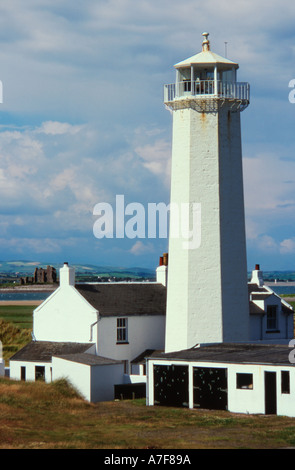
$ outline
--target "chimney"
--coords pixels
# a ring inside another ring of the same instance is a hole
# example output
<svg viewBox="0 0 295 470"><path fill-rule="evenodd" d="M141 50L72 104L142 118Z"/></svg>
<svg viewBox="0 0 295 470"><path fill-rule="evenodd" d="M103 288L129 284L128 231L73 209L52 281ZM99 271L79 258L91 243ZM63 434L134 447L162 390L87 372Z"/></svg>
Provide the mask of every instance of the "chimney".
<svg viewBox="0 0 295 470"><path fill-rule="evenodd" d="M260 269L260 265L258 264L255 265L255 270L252 271L252 277L250 283L255 284L256 284L260 287L264 285L263 274L263 273Z"/></svg>
<svg viewBox="0 0 295 470"><path fill-rule="evenodd" d="M75 285L75 269L69 267L67 262L64 262L64 266L60 269L60 276L59 280L60 284L60 287L73 286Z"/></svg>
<svg viewBox="0 0 295 470"><path fill-rule="evenodd" d="M164 284L162 285L167 286L168 263L168 253L164 253L163 256L160 257L159 261L159 265L156 270L156 282L159 283Z"/></svg>
<svg viewBox="0 0 295 470"><path fill-rule="evenodd" d="M164 253L163 256L163 262L164 266L168 266L168 253Z"/></svg>

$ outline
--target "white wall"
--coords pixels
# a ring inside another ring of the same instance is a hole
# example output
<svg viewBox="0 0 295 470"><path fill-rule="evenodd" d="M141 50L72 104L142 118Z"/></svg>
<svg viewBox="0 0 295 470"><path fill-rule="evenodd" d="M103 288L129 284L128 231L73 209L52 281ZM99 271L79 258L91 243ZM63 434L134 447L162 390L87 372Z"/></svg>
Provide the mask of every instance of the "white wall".
<svg viewBox="0 0 295 470"><path fill-rule="evenodd" d="M5 375L5 362L2 355L3 349L1 339L0 342L0 377Z"/></svg>
<svg viewBox="0 0 295 470"><path fill-rule="evenodd" d="M98 335L98 355L114 359L131 361L134 359L146 349L164 349L165 327L165 315L152 315L150 316L132 316L128 317L128 344L117 344L117 317L102 317L99 322Z"/></svg>
<svg viewBox="0 0 295 470"><path fill-rule="evenodd" d="M85 400L92 402L105 401L114 400L114 385L117 384L123 383L123 364L101 365L91 366L70 361L61 358L53 357L52 361L53 369L53 380L64 378L70 382L82 396Z"/></svg>
<svg viewBox="0 0 295 470"><path fill-rule="evenodd" d="M124 383L123 377L124 373L124 364L114 364L110 365L105 365L92 367L91 376L91 402L106 401L110 401L114 399L114 385L120 384Z"/></svg>
<svg viewBox="0 0 295 470"><path fill-rule="evenodd" d="M291 366L251 365L231 365L228 369L228 385L229 391L228 400L228 409L233 412L250 413L252 414L259 413L265 414L265 403L264 390L265 392L264 375L264 371L276 372L276 384L277 406L277 415L285 415L291 417L295 417L295 369ZM241 390L236 388L236 372L243 373L253 373L253 389L245 389ZM281 370L290 372L290 394L281 393Z"/></svg>
<svg viewBox="0 0 295 470"><path fill-rule="evenodd" d="M57 380L63 378L69 381L73 386L86 400L90 401L91 397L91 370L90 366L84 364L80 364L57 357L53 357L52 360L53 376L53 380Z"/></svg>
<svg viewBox="0 0 295 470"><path fill-rule="evenodd" d="M97 312L79 293L73 286L64 286L59 288L34 311L33 318L33 332L37 341L75 342L87 343L88 342L96 342L97 338L97 324L91 329L91 325L97 321Z"/></svg>
<svg viewBox="0 0 295 470"><path fill-rule="evenodd" d="M47 362L45 363L37 363L26 361L10 361L10 378L14 380L21 380L21 367L26 367L26 381L35 381L35 366L45 366L45 382L51 382L52 378L52 364Z"/></svg>
<svg viewBox="0 0 295 470"><path fill-rule="evenodd" d="M1 357L0 359L0 376L4 376L5 374L5 362Z"/></svg>

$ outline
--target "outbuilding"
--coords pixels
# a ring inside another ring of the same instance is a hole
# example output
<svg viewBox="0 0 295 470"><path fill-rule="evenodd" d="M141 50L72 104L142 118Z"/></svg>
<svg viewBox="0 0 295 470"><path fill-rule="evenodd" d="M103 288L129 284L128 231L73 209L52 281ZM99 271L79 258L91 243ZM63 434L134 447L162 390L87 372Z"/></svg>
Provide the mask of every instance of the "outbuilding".
<svg viewBox="0 0 295 470"><path fill-rule="evenodd" d="M147 359L147 405L158 405L225 410L233 412L257 414L274 414L295 417L295 370L293 360L295 351L286 345L252 344L238 343L234 344L226 343L220 343L201 346L182 351L160 354Z"/></svg>

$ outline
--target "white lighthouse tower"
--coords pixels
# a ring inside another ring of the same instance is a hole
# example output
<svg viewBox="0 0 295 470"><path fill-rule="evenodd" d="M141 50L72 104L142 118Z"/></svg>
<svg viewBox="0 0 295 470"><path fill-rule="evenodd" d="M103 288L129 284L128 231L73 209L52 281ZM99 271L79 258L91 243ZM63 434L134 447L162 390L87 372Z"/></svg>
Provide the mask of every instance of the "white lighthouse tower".
<svg viewBox="0 0 295 470"><path fill-rule="evenodd" d="M165 85L165 105L171 109L173 114L173 129L170 226L165 352L176 351L193 347L197 344L217 342L249 341L249 301L248 297L242 164L240 114L249 104L249 84L236 81L238 64L211 52L207 33L203 33L204 38L201 52L175 65L176 71L176 84ZM184 230L185 211L189 208L189 232Z"/></svg>

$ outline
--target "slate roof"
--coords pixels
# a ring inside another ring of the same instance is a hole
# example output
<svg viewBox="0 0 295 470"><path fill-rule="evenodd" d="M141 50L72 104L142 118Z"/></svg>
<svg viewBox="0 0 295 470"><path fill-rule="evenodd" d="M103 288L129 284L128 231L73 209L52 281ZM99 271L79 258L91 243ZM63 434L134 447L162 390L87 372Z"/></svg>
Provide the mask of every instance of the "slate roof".
<svg viewBox="0 0 295 470"><path fill-rule="evenodd" d="M252 293L258 294L256 293L262 293L269 294L270 292L264 287L257 286L259 285L255 283L248 283L248 290L249 296Z"/></svg>
<svg viewBox="0 0 295 470"><path fill-rule="evenodd" d="M17 361L40 362L51 362L53 356L62 355L83 353L90 349L93 343L82 343L60 342L36 341L32 341L25 346L10 358L10 361Z"/></svg>
<svg viewBox="0 0 295 470"><path fill-rule="evenodd" d="M292 350L288 345L278 345L246 343L220 343L218 344L214 344L206 345L196 348L174 352L160 354L152 357L158 359L178 361L178 360L207 362L222 363L258 364L270 364L294 366L289 360L289 355Z"/></svg>
<svg viewBox="0 0 295 470"><path fill-rule="evenodd" d="M145 364L146 360L146 357L151 357L155 355L156 356L164 351L162 350L147 349L144 351L130 362L133 364Z"/></svg>
<svg viewBox="0 0 295 470"><path fill-rule="evenodd" d="M97 365L101 366L106 365L121 364L124 362L123 361L106 358L101 356L97 356L93 354L83 353L73 353L75 354L71 354L61 355L55 356L66 360L83 364L91 366L97 366Z"/></svg>
<svg viewBox="0 0 295 470"><path fill-rule="evenodd" d="M94 308L98 310L101 316L113 316L148 315L166 315L166 287L161 284L155 283L112 283L106 284L100 283L98 284L78 284L75 286L78 291Z"/></svg>
<svg viewBox="0 0 295 470"><path fill-rule="evenodd" d="M250 314L265 314L266 312L258 307L252 300L264 300L268 298L273 295L281 300L282 311L287 314L293 314L294 310L292 306L286 302L277 294L271 290L269 290L262 286L258 286L258 284L254 283L248 283L248 291L250 302Z"/></svg>
<svg viewBox="0 0 295 470"><path fill-rule="evenodd" d="M266 293L262 293L258 292L259 293L252 293L252 300L265 300L265 299L270 297L270 296L274 295L274 294L270 292Z"/></svg>

